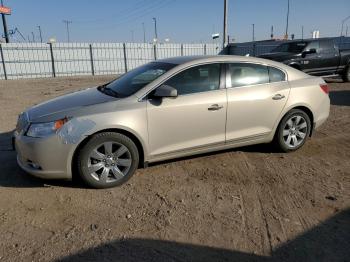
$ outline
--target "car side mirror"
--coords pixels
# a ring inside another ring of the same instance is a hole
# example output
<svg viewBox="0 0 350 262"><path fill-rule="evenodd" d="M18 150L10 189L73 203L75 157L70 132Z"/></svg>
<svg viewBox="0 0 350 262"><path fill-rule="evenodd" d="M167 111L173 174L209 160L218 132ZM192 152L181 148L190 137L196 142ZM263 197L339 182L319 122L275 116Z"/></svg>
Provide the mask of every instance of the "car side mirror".
<svg viewBox="0 0 350 262"><path fill-rule="evenodd" d="M157 88L153 95L154 97L163 98L176 98L178 95L178 93L176 89L168 85L161 85L161 86Z"/></svg>
<svg viewBox="0 0 350 262"><path fill-rule="evenodd" d="M316 49L315 48L311 48L313 49L306 50L302 52L302 56L303 58L307 56L309 54L313 54L317 53Z"/></svg>

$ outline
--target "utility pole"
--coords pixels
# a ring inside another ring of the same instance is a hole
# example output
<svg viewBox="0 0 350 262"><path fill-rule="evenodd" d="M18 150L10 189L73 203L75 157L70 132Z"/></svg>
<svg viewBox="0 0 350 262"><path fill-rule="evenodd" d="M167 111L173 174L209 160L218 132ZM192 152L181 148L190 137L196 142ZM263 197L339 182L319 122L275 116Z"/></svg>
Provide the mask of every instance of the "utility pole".
<svg viewBox="0 0 350 262"><path fill-rule="evenodd" d="M304 38L304 26L302 26L301 30L302 28L302 41Z"/></svg>
<svg viewBox="0 0 350 262"><path fill-rule="evenodd" d="M144 41L142 42L146 43L146 35L145 24L143 21L142 25L143 29L143 39Z"/></svg>
<svg viewBox="0 0 350 262"><path fill-rule="evenodd" d="M343 36L343 30L344 24L349 18L350 20L350 16L346 17L346 18L342 20L341 31L340 37L341 36Z"/></svg>
<svg viewBox="0 0 350 262"><path fill-rule="evenodd" d="M131 42L134 43L134 30L131 30Z"/></svg>
<svg viewBox="0 0 350 262"><path fill-rule="evenodd" d="M223 48L226 48L228 40L228 32L227 23L228 17L227 19L228 11L228 0L224 0L224 19L223 36Z"/></svg>
<svg viewBox="0 0 350 262"><path fill-rule="evenodd" d="M271 33L270 37L271 35L271 40L274 39L274 28L275 27L271 26Z"/></svg>
<svg viewBox="0 0 350 262"><path fill-rule="evenodd" d="M288 34L289 20L290 5L290 1L288 0L287 14L286 29L285 35L285 39L288 40Z"/></svg>
<svg viewBox="0 0 350 262"><path fill-rule="evenodd" d="M39 31L40 42L42 43L43 42L42 35L41 26L37 26Z"/></svg>
<svg viewBox="0 0 350 262"><path fill-rule="evenodd" d="M70 41L70 37L69 24L70 24L73 22L68 20L63 20L63 23L67 24L66 25L67 39L68 44Z"/></svg>
<svg viewBox="0 0 350 262"><path fill-rule="evenodd" d="M6 19L5 14L2 14L2 19L4 32L6 44L7 43L11 42L9 40L9 36L8 32ZM3 0L1 0L1 6L5 6L3 4Z"/></svg>
<svg viewBox="0 0 350 262"><path fill-rule="evenodd" d="M153 18L154 22L155 37L157 43L158 39L157 24L157 19L155 18Z"/></svg>
<svg viewBox="0 0 350 262"><path fill-rule="evenodd" d="M255 24L252 24L252 41L255 42Z"/></svg>

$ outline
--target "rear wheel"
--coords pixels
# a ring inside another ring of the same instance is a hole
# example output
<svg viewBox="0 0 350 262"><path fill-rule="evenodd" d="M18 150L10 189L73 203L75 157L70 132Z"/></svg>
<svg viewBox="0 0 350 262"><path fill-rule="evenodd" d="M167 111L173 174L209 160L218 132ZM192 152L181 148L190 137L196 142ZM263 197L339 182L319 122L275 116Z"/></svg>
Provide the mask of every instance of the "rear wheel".
<svg viewBox="0 0 350 262"><path fill-rule="evenodd" d="M133 141L126 136L118 133L106 132L108 133L101 133L94 136L81 150L78 157L78 170L81 177L89 186L96 188L108 188L121 185L127 181L135 172L138 166L139 160L139 156L137 148Z"/></svg>
<svg viewBox="0 0 350 262"><path fill-rule="evenodd" d="M297 109L293 109L284 117L280 123L276 134L275 141L277 145L281 150L285 152L289 152L297 150L303 146L310 134L312 125L309 117L304 111Z"/></svg>
<svg viewBox="0 0 350 262"><path fill-rule="evenodd" d="M348 65L345 69L343 74L342 77L344 82L350 82L350 65Z"/></svg>

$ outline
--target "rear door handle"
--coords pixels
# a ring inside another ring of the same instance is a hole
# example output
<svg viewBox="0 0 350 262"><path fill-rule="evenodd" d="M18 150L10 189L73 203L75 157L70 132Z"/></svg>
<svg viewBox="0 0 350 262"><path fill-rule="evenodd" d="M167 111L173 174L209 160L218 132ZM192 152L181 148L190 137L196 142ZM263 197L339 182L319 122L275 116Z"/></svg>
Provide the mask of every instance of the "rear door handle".
<svg viewBox="0 0 350 262"><path fill-rule="evenodd" d="M285 96L280 94L277 94L271 98L274 100L280 100L285 98Z"/></svg>
<svg viewBox="0 0 350 262"><path fill-rule="evenodd" d="M215 111L219 110L223 108L224 107L217 104L215 104L211 105L208 109L210 111Z"/></svg>

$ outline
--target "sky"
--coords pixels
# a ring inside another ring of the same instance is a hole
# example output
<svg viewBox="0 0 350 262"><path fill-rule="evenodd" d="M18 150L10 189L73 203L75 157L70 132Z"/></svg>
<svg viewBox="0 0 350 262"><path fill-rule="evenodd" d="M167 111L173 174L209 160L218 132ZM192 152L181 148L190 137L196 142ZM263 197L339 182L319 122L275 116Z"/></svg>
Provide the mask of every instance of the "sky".
<svg viewBox="0 0 350 262"><path fill-rule="evenodd" d="M143 22L145 26L146 39L149 43L154 37L154 28L153 17L157 18L158 36L161 41L167 38L176 43L212 43L211 36L214 32L222 34L223 28L223 0L102 0L98 1L78 0L4 0L4 5L12 8L12 15L6 17L9 29L18 28L26 38L32 38L32 31L36 40L39 41L38 25L41 25L44 41L54 36L59 43L67 41L66 27L62 20L73 21L70 25L70 34L71 42L143 42ZM236 42L252 41L252 24L255 24L255 40L261 40L270 38L271 25L274 27L274 33L276 37L283 37L286 28L287 0L229 0L228 22L228 31L230 36ZM341 21L350 15L350 0L290 0L289 34L295 34L296 39L301 37L301 27L304 26L304 37L311 36L312 30L319 30L321 36L340 36ZM350 19L344 25L349 27L350 36ZM20 39L19 35L12 40Z"/></svg>

